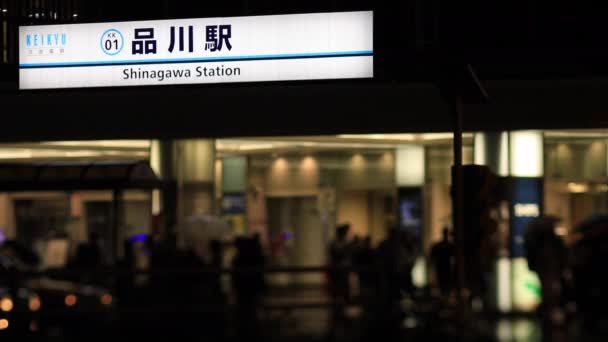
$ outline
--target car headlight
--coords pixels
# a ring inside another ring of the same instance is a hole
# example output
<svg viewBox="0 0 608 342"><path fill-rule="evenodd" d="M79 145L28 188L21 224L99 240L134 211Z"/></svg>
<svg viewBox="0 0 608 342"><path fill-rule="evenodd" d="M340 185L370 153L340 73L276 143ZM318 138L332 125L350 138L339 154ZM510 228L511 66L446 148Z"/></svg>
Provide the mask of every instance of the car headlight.
<svg viewBox="0 0 608 342"><path fill-rule="evenodd" d="M0 299L0 310L2 310L4 312L8 312L12 311L14 305L12 299L8 297L3 297L5 298Z"/></svg>
<svg viewBox="0 0 608 342"><path fill-rule="evenodd" d="M31 311L39 311L41 307L41 302L40 298L36 295L32 295L31 297L30 295L28 302L28 306Z"/></svg>

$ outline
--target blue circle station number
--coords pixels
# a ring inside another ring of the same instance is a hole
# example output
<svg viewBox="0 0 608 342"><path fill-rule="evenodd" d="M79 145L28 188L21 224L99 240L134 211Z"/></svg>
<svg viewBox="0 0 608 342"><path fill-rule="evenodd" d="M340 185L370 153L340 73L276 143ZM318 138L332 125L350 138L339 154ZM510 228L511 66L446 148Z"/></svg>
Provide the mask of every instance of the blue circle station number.
<svg viewBox="0 0 608 342"><path fill-rule="evenodd" d="M100 40L101 50L106 54L112 56L116 55L122 51L124 44L124 38L121 32L116 29L107 29L102 35Z"/></svg>

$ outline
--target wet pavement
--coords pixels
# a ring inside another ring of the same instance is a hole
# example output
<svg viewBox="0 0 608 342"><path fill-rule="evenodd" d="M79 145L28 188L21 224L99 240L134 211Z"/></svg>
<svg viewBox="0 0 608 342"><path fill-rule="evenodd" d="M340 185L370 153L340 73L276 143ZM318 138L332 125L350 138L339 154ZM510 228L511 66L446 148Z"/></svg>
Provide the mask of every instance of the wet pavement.
<svg viewBox="0 0 608 342"><path fill-rule="evenodd" d="M454 306L436 307L431 303L408 300L402 302L403 314L400 318L399 329L387 335L386 331L370 330L370 323L374 319L357 305L346 306L344 310L344 319L335 324L332 320L331 302L324 290L320 288L306 288L304 289L276 289L268 294L258 309L260 338L264 340L283 341L359 341L379 339L410 341L427 341L431 340L448 341L542 342L547 341L603 341L607 339L594 338L581 327L580 321L572 319L561 328L543 332L542 325L534 315L500 315L477 312L471 314L465 319ZM12 335L17 338L7 340L23 340L68 341L69 332L61 331L49 331L44 334ZM87 331L73 341L80 341L85 337L90 341L94 337L105 341L121 335L116 328L108 325L104 331ZM122 336L144 341L146 337L171 337L158 332L153 324L132 336ZM199 336L191 336L193 341L209 341L205 336L205 332L201 330ZM172 318L166 316L152 321L157 325ZM198 325L196 317L192 317L191 325ZM233 335L229 334L228 340L240 340Z"/></svg>

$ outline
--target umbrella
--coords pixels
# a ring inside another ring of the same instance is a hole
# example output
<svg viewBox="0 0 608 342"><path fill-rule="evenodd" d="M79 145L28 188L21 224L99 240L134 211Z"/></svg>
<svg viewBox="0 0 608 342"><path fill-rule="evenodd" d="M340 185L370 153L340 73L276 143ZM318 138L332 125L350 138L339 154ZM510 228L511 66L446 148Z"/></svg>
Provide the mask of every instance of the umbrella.
<svg viewBox="0 0 608 342"><path fill-rule="evenodd" d="M40 259L38 255L34 252L15 240L7 240L3 243L2 247L8 251L10 250L13 257L19 261L19 262L28 266L36 266L40 263Z"/></svg>
<svg viewBox="0 0 608 342"><path fill-rule="evenodd" d="M224 241L232 238L233 232L231 225L225 220L219 217L210 215L195 215L186 218L183 222L178 225L176 230L178 234L182 247L187 248L207 248L211 240L217 240Z"/></svg>
<svg viewBox="0 0 608 342"><path fill-rule="evenodd" d="M601 214L597 214L591 216L585 220L574 227L574 232L581 235L582 240L589 240L608 236L608 215Z"/></svg>
<svg viewBox="0 0 608 342"><path fill-rule="evenodd" d="M538 240L543 238L549 235L554 235L556 224L561 220L557 217L548 215L533 220L527 227L525 234L525 241L528 243L534 243Z"/></svg>

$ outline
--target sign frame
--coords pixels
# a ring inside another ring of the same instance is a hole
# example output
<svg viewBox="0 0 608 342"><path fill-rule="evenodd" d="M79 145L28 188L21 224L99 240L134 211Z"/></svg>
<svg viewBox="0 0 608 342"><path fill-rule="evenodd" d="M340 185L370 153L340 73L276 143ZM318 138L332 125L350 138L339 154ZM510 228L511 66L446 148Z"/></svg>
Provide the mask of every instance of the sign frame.
<svg viewBox="0 0 608 342"><path fill-rule="evenodd" d="M31 25L19 27L19 90L155 86L153 85L181 85L231 83L285 82L369 79L374 79L374 11L356 11L216 18L139 21L56 25ZM210 28L215 31L215 54L200 56L202 38L207 38L204 49L208 51ZM142 44L137 45L141 50L135 50L141 29L147 31ZM165 57L174 51L176 58L153 58L148 55ZM154 49L145 38L156 37ZM70 43L78 47L78 53L71 53ZM245 38L235 39L237 34L247 32ZM270 43L260 39L270 34ZM129 50L133 58L125 59ZM247 31L241 27L255 27ZM206 35L200 32L204 25ZM83 42L87 45L81 48L79 42ZM170 41L168 52L163 51L167 46ZM94 32L87 35L85 29ZM292 36L299 39L285 39ZM134 27L134 32L127 31ZM245 64L249 69L243 70Z"/></svg>

